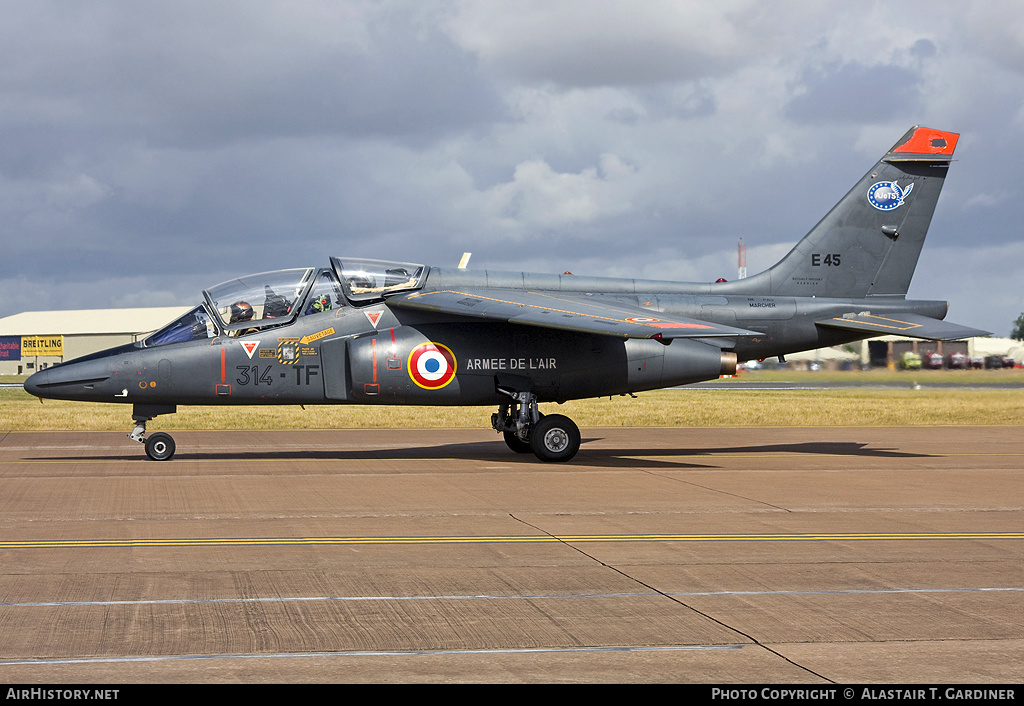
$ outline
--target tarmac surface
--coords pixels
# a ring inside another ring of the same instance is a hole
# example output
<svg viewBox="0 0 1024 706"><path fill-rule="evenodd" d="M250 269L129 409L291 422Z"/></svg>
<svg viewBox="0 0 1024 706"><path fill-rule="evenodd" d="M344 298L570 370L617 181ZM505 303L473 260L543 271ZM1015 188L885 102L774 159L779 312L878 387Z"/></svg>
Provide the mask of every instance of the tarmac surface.
<svg viewBox="0 0 1024 706"><path fill-rule="evenodd" d="M176 432L177 454L171 462L152 462L123 433L0 433L0 683L429 682L1019 683L1024 675L1024 438L1018 427L585 429L583 449L569 464L547 464L510 452L493 432L472 430Z"/></svg>

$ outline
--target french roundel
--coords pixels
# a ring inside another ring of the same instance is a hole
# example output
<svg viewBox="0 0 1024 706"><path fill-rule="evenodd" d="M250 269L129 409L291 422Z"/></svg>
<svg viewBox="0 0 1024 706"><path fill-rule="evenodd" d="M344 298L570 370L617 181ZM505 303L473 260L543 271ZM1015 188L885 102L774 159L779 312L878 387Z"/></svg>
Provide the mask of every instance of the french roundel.
<svg viewBox="0 0 1024 706"><path fill-rule="evenodd" d="M442 344L429 342L420 345L413 349L408 359L408 371L411 378L417 385L425 389L434 390L442 388L451 382L456 372L456 359L451 350Z"/></svg>

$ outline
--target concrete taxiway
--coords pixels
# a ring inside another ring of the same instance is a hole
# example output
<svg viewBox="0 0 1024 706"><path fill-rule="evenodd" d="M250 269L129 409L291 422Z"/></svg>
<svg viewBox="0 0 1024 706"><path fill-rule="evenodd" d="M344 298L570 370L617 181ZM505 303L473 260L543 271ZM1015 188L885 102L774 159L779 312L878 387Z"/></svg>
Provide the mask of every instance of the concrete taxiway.
<svg viewBox="0 0 1024 706"><path fill-rule="evenodd" d="M903 428L585 429L583 449L570 464L545 464L514 454L491 431L463 430L175 432L178 454L170 462L154 463L122 433L0 433L0 681L8 682L590 682L901 682L1020 683L1024 656L1024 436L1017 427Z"/></svg>

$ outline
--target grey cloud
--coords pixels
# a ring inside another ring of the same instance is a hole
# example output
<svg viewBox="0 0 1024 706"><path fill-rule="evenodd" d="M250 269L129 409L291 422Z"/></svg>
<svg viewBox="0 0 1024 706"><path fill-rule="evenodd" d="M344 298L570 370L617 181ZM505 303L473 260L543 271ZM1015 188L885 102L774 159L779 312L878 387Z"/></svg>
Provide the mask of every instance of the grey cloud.
<svg viewBox="0 0 1024 706"><path fill-rule="evenodd" d="M799 123L843 123L882 122L905 116L912 121L920 105L921 76L917 71L894 65L867 65L856 62L841 63L833 62L820 67L806 70L800 81L801 93L790 101L785 108L785 116Z"/></svg>
<svg viewBox="0 0 1024 706"><path fill-rule="evenodd" d="M481 76L475 60L436 30L425 31L403 13L382 13L371 16L363 41L291 42L287 32L255 21L237 5L238 17L211 10L172 14L163 6L133 5L128 18L101 9L95 13L40 13L5 33L4 63L16 69L0 73L0 98L8 108L0 115L0 126L24 133L31 144L43 132L55 145L136 138L149 144L199 148L251 137L276 137L316 134L402 138L420 142L501 118L503 107L495 88ZM77 14L89 17L86 28L79 27Z"/></svg>
<svg viewBox="0 0 1024 706"><path fill-rule="evenodd" d="M638 4L605 0L571 0L557 4L500 0L488 4L463 2L447 27L461 46L478 54L484 63L498 73L524 83L549 82L564 88L611 86L624 87L693 80L725 73L744 63L758 42L747 24L734 18L753 13L750 1L736 0L714 4L658 0Z"/></svg>
<svg viewBox="0 0 1024 706"><path fill-rule="evenodd" d="M972 4L964 14L962 25L971 46L975 47L977 52L991 59L999 65L1024 76L1024 6L1014 0L990 0L986 2Z"/></svg>

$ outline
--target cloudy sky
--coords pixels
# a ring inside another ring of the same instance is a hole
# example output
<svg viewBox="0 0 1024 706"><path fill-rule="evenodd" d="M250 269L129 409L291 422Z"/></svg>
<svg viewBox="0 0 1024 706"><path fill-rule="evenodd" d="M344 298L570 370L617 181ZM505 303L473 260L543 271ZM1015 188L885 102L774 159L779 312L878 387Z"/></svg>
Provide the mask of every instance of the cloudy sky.
<svg viewBox="0 0 1024 706"><path fill-rule="evenodd" d="M471 267L702 281L736 277L737 240L746 242L750 274L772 265L915 123L962 134L909 296L951 301L950 320L1007 335L1024 302L1024 3L1015 1L822 3L815 0L438 0L89 2L0 0L0 317L28 310L174 305L197 302L201 289L238 275L284 267L326 264L330 254L452 265L471 250Z"/></svg>

